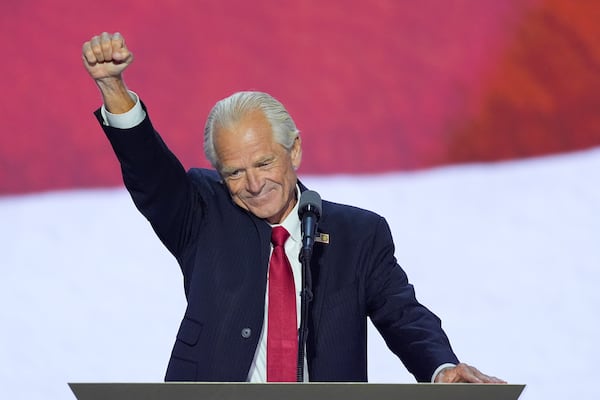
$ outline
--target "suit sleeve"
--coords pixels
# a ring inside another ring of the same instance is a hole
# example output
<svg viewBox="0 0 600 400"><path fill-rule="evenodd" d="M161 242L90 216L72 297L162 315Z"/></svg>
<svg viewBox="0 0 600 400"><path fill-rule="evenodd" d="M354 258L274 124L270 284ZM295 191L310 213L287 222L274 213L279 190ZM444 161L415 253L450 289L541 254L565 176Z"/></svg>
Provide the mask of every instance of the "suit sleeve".
<svg viewBox="0 0 600 400"><path fill-rule="evenodd" d="M375 326L382 335L387 345L402 361L406 367L415 377L420 382L429 382L436 368L445 363L458 363L458 359L452 350L448 339L441 326L441 322L438 317L417 301L413 287L409 282L406 274L396 261L394 254L394 246L390 230L385 220L380 218L373 240L371 267L367 281L367 304L369 315Z"/></svg>
<svg viewBox="0 0 600 400"><path fill-rule="evenodd" d="M204 209L201 199L180 162L168 148L153 127L148 115L139 125L128 129L120 129L104 125L100 110L96 110L95 114L102 126L120 163L124 183L138 209L148 220L157 234L168 250L178 258L192 236Z"/></svg>

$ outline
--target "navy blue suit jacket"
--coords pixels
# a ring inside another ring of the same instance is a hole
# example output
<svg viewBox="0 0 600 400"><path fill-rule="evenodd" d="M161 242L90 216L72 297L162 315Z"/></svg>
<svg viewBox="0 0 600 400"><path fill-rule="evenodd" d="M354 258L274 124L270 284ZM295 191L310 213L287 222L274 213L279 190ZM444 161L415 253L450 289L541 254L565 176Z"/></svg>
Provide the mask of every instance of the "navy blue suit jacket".
<svg viewBox="0 0 600 400"><path fill-rule="evenodd" d="M167 381L246 381L255 354L264 319L264 307L271 229L268 223L235 205L216 171L192 168L187 173L175 156L171 154L147 117L139 126L125 131L103 126L121 165L124 182L136 206L149 221L160 239L177 260L183 273L187 308L176 339L166 375ZM318 231L330 234L330 243L315 243L311 265L314 297L308 324L307 360L310 381L367 381L367 316L371 319L391 350L397 355L418 381L429 381L435 369L443 363L458 363L437 317L416 300L413 288L394 256L394 246L389 228L384 218L365 210L324 201Z"/></svg>

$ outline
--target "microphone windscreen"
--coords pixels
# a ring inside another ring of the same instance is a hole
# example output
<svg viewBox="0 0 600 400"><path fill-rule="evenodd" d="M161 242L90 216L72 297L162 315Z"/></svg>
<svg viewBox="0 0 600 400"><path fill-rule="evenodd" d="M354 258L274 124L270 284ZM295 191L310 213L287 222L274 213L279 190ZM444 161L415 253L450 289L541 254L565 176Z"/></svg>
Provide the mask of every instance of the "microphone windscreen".
<svg viewBox="0 0 600 400"><path fill-rule="evenodd" d="M321 215L322 201L320 195L315 191L311 190L307 190L301 193L299 204L298 212L301 219L305 211L310 211L316 214L318 219Z"/></svg>

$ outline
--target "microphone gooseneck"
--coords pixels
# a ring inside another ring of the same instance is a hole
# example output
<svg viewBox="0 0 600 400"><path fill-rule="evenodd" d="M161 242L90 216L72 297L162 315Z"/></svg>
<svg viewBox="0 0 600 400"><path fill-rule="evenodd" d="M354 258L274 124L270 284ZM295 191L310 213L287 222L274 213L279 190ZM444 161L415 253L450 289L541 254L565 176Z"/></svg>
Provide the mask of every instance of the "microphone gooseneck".
<svg viewBox="0 0 600 400"><path fill-rule="evenodd" d="M298 342L297 375L297 382L304 382L304 362L306 350L306 344L308 336L308 327L309 305L313 298L312 289L312 279L311 275L310 262L318 224L322 212L321 209L322 203L320 195L316 191L306 190L301 195L299 202L298 213L301 221L302 243L302 248L299 255L299 259L302 265L301 315Z"/></svg>

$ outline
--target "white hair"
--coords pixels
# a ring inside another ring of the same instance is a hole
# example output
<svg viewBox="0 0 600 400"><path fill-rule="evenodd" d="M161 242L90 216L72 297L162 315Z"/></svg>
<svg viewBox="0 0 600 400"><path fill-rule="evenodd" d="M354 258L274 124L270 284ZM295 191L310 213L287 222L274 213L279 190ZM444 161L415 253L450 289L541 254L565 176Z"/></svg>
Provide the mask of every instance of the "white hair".
<svg viewBox="0 0 600 400"><path fill-rule="evenodd" d="M267 120L271 126L275 141L283 146L290 152L295 140L300 133L288 112L280 102L267 93L252 91L244 91L235 93L228 97L219 101L212 109L208 116L204 131L204 151L207 158L214 168L218 169L219 162L214 145L214 135L216 130L233 126L250 113L254 111L262 111Z"/></svg>

